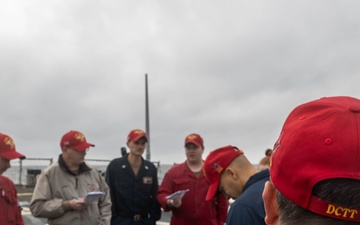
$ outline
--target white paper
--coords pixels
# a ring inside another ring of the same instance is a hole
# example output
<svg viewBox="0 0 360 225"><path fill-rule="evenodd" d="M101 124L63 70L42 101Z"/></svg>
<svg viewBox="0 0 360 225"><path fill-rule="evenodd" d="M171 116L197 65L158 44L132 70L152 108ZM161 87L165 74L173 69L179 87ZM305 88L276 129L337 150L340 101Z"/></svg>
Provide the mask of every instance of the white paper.
<svg viewBox="0 0 360 225"><path fill-rule="evenodd" d="M88 193L84 199L85 202L90 203L97 200L105 194L104 192L88 192Z"/></svg>
<svg viewBox="0 0 360 225"><path fill-rule="evenodd" d="M185 189L187 190L182 190L175 192L172 194L168 196L166 196L166 199L181 199L185 194L185 193L189 191L189 189Z"/></svg>

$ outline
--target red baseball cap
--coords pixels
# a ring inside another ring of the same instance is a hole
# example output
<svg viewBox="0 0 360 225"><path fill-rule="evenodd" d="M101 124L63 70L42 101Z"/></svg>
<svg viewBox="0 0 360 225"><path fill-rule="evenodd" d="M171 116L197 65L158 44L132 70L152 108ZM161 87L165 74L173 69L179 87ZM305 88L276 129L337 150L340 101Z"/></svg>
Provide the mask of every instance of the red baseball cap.
<svg viewBox="0 0 360 225"><path fill-rule="evenodd" d="M203 166L203 170L206 176L210 183L210 185L206 196L206 200L211 200L215 195L218 190L220 179L222 173L229 164L237 157L242 154L243 154L243 151L239 150L238 148L234 146L229 145L217 149L210 152L205 161Z"/></svg>
<svg viewBox="0 0 360 225"><path fill-rule="evenodd" d="M323 200L312 195L313 187L321 181L330 179L345 178L349 179L360 180L360 100L355 98L349 97L338 96L318 99L301 105L295 108L288 116L283 126L282 131L277 141L274 146L273 154L271 158L270 169L271 181L281 194L299 206L317 214L342 220L353 221L360 222L360 209L341 205Z"/></svg>
<svg viewBox="0 0 360 225"><path fill-rule="evenodd" d="M203 141L202 137L198 134L194 133L190 134L185 138L185 145L189 143L193 143L194 144L198 147L203 146Z"/></svg>
<svg viewBox="0 0 360 225"><path fill-rule="evenodd" d="M128 135L128 139L127 137L128 142L135 142L139 140L140 138L145 137L147 141L147 136L145 132L143 130L137 129L135 129L131 131L130 132Z"/></svg>
<svg viewBox="0 0 360 225"><path fill-rule="evenodd" d="M94 147L96 145L87 142L85 137L81 132L73 130L72 130L63 135L60 144L61 147L70 147L76 150L80 151L84 151L90 147Z"/></svg>
<svg viewBox="0 0 360 225"><path fill-rule="evenodd" d="M8 160L17 159L15 158L24 159L27 158L22 154L16 151L15 144L12 138L5 134L0 133L0 156Z"/></svg>

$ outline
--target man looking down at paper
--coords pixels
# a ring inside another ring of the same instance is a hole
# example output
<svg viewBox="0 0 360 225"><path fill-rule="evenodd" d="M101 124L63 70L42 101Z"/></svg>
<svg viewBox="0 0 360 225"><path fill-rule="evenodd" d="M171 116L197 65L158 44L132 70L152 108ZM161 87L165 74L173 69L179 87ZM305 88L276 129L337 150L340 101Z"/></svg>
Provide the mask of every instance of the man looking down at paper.
<svg viewBox="0 0 360 225"><path fill-rule="evenodd" d="M200 135L194 133L187 136L185 140L185 153L187 158L185 162L174 166L166 173L158 190L157 199L165 211L172 211L172 215L170 225L188 225L192 224L201 225L218 225L222 224L226 221L228 205L228 202L224 195L220 195L211 199L210 201L206 201L205 198L209 185L209 183L202 170L203 164L202 156L204 152L203 140ZM185 191L181 193L179 198L168 197L179 191Z"/></svg>
<svg viewBox="0 0 360 225"><path fill-rule="evenodd" d="M207 193L206 199L210 200L219 193L222 193L235 200L231 205L227 218L226 225L266 225L264 220L265 216L265 212L262 194L265 184L269 179L269 170L266 169L259 172L252 164L245 155L243 151L234 146L228 145L214 150L209 153L204 163L204 171L208 179L211 184Z"/></svg>
<svg viewBox="0 0 360 225"><path fill-rule="evenodd" d="M109 189L104 179L98 171L93 167L85 163L84 158L89 147L94 147L94 145L87 142L84 135L81 132L72 130L63 135L60 144L62 152L59 156L58 162L54 163L42 172L36 184L30 206L31 213L36 217L48 218L48 225L62 224L67 225L109 225L111 217L111 205ZM84 198L88 193L94 191L105 193L93 202L84 201Z"/></svg>

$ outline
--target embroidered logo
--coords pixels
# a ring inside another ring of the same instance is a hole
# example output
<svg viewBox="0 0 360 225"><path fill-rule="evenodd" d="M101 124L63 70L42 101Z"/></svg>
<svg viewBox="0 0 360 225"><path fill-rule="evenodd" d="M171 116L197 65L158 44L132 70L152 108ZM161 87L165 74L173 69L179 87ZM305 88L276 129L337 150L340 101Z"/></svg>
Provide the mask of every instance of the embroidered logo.
<svg viewBox="0 0 360 225"><path fill-rule="evenodd" d="M217 162L216 161L213 165L213 167L217 173L221 174L222 170L223 172L223 167Z"/></svg>
<svg viewBox="0 0 360 225"><path fill-rule="evenodd" d="M275 143L273 148L273 152L274 154L279 147L280 147L281 143L281 139L283 135L283 132L285 131L282 131L279 137Z"/></svg>
<svg viewBox="0 0 360 225"><path fill-rule="evenodd" d="M93 183L89 183L91 184L88 184L88 190L91 192L95 191L96 187L97 186Z"/></svg>
<svg viewBox="0 0 360 225"><path fill-rule="evenodd" d="M5 144L10 146L10 149L15 149L15 145L13 139L9 137L6 137L4 140L4 142Z"/></svg>
<svg viewBox="0 0 360 225"><path fill-rule="evenodd" d="M194 134L192 134L186 137L188 138L185 139L189 140L193 141L193 140L198 138L198 136Z"/></svg>
<svg viewBox="0 0 360 225"><path fill-rule="evenodd" d="M270 158L270 167L272 166L272 162L273 158L275 155L275 153L280 146L281 144L281 139L283 135L284 131L284 129L280 134L280 135L275 144L274 143L273 152Z"/></svg>
<svg viewBox="0 0 360 225"><path fill-rule="evenodd" d="M140 134L144 134L145 133L141 130L138 129L134 130L134 133L138 135Z"/></svg>
<svg viewBox="0 0 360 225"><path fill-rule="evenodd" d="M345 218L354 219L357 214L359 213L358 210L344 207L338 207L334 205L330 204L328 204L328 208L327 209L326 214L333 215L337 217L341 217Z"/></svg>
<svg viewBox="0 0 360 225"><path fill-rule="evenodd" d="M74 137L76 138L74 139L81 141L79 142L84 142L85 140L85 136L81 133L76 133Z"/></svg>

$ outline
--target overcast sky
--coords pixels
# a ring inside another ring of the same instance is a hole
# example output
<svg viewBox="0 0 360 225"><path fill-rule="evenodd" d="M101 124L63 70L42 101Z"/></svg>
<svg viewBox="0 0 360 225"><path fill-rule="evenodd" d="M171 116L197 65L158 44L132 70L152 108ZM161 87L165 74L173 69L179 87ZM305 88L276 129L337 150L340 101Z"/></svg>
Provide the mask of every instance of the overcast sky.
<svg viewBox="0 0 360 225"><path fill-rule="evenodd" d="M50 0L2 0L0 5L0 131L14 138L17 149L28 157L56 157L60 152L59 142L64 133L73 129L83 132L88 141L97 145L88 152L87 158L111 159L120 156L120 147L126 146L126 137L130 130L137 128L145 130L145 74L148 74L150 111L151 160L163 163L184 162L184 138L192 132L199 133L205 140L205 158L210 150L230 144L243 149L251 162L256 163L264 156L265 149L273 147L286 117L294 107L302 103L325 96L344 95L360 97L360 0L305 0L299 1L277 0L230 0L226 1L204 0L137 1L129 0Z"/></svg>

